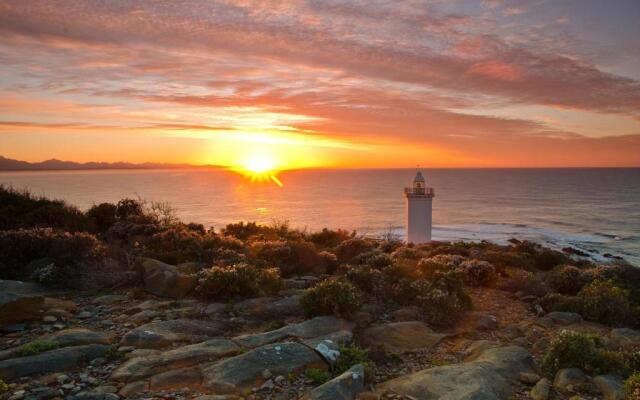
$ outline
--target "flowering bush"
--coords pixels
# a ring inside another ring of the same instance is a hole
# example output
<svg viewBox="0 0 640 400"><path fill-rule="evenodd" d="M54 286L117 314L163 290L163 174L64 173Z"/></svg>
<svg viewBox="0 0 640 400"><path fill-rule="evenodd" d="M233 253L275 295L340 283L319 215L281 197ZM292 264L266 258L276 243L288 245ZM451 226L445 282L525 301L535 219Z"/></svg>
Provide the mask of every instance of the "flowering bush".
<svg viewBox="0 0 640 400"><path fill-rule="evenodd" d="M351 283L345 279L339 278L325 280L306 290L301 299L301 303L306 315L310 317L321 315L334 315L347 318L351 317L362 305L363 297L359 289Z"/></svg>
<svg viewBox="0 0 640 400"><path fill-rule="evenodd" d="M263 294L272 294L277 293L282 286L282 281L278 269L274 268L260 268L247 264L239 264L227 267L222 267L216 266L200 272L196 292L203 299L230 300L237 298L254 297Z"/></svg>
<svg viewBox="0 0 640 400"><path fill-rule="evenodd" d="M470 286L474 287L485 286L493 286L497 277L496 269L490 263L473 259L471 260L464 261L460 263L457 269L463 273L465 283Z"/></svg>

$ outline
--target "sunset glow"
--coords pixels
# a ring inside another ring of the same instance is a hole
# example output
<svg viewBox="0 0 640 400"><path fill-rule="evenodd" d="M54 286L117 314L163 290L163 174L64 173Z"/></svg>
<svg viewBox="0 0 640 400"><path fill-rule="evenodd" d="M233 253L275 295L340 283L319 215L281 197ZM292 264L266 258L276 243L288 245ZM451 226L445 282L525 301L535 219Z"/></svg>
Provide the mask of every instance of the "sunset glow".
<svg viewBox="0 0 640 400"><path fill-rule="evenodd" d="M71 0L44 5L38 1L0 1L0 156L36 162L53 157L73 161L114 161L210 164L261 174L273 169L324 167L474 167L640 166L640 26L640 4L635 0L620 0L613 8L600 1L528 2L519 0L399 1L241 1L175 2L170 1L108 2Z"/></svg>

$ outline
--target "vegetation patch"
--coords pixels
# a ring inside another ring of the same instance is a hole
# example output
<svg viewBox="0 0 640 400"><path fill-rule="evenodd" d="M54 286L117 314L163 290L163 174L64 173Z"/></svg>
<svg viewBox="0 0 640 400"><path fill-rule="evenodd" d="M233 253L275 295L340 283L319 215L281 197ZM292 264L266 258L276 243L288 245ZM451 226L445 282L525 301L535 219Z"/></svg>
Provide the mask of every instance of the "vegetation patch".
<svg viewBox="0 0 640 400"><path fill-rule="evenodd" d="M55 349L59 346L56 342L44 340L35 340L31 342L23 345L19 349L19 354L24 357L25 356L35 355L50 350Z"/></svg>
<svg viewBox="0 0 640 400"><path fill-rule="evenodd" d="M278 269L274 268L261 268L247 264L239 264L227 267L221 267L217 266L204 270L199 273L198 283L196 287L196 292L199 297L210 300L226 300L238 298L254 297L263 294L274 294L278 292L282 286L282 281Z"/></svg>
<svg viewBox="0 0 640 400"><path fill-rule="evenodd" d="M301 304L307 317L312 317L322 315L335 315L340 317L349 318L353 316L360 308L363 302L363 297L361 291L355 286L344 278L334 278L325 280L306 290L301 299Z"/></svg>

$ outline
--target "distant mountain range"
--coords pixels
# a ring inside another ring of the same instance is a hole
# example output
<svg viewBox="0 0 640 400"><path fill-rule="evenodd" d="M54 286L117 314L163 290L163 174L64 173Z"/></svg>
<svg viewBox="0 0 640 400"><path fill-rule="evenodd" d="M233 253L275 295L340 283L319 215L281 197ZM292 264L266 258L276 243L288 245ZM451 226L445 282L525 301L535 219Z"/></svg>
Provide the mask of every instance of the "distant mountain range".
<svg viewBox="0 0 640 400"><path fill-rule="evenodd" d="M123 162L108 163L104 162L90 162L82 163L52 159L34 163L11 159L0 156L0 171L37 170L77 170L100 169L171 169L190 168L213 167L215 166L197 166L189 164L144 163L139 164Z"/></svg>

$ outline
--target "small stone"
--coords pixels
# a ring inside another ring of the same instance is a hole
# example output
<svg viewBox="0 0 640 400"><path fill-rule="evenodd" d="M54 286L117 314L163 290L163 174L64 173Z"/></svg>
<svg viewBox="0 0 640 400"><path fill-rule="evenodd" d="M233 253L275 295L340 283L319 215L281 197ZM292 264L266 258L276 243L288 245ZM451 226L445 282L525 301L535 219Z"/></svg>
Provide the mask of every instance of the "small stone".
<svg viewBox="0 0 640 400"><path fill-rule="evenodd" d="M283 376L281 375L279 375L274 378L274 383L275 383L280 386L282 386L286 384L287 383L287 379Z"/></svg>
<svg viewBox="0 0 640 400"><path fill-rule="evenodd" d="M9 400L20 400L25 396L26 392L25 390L17 390L19 391L15 391L8 399Z"/></svg>
<svg viewBox="0 0 640 400"><path fill-rule="evenodd" d="M531 385L535 385L537 383L541 380L541 377L537 374L524 372L519 374L519 380L523 383Z"/></svg>
<svg viewBox="0 0 640 400"><path fill-rule="evenodd" d="M566 368L558 371L554 379L553 386L561 392L570 392L572 388L576 385L584 383L587 381L587 377L580 369L574 368Z"/></svg>
<svg viewBox="0 0 640 400"><path fill-rule="evenodd" d="M87 319L92 317L92 313L88 311L82 311L76 315L76 318L81 319Z"/></svg>
<svg viewBox="0 0 640 400"><path fill-rule="evenodd" d="M57 318L55 316L51 315L47 315L43 317L43 322L48 323L53 323L57 321Z"/></svg>
<svg viewBox="0 0 640 400"><path fill-rule="evenodd" d="M262 371L262 375L263 379L267 380L272 378L273 375L269 369L266 369Z"/></svg>
<svg viewBox="0 0 640 400"><path fill-rule="evenodd" d="M56 379L59 383L64 383L70 380L69 376L64 374L61 374L57 376Z"/></svg>
<svg viewBox="0 0 640 400"><path fill-rule="evenodd" d="M542 378L544 379L539 380L532 389L530 393L530 397L534 400L546 400L548 399L551 386L551 382L546 378Z"/></svg>

